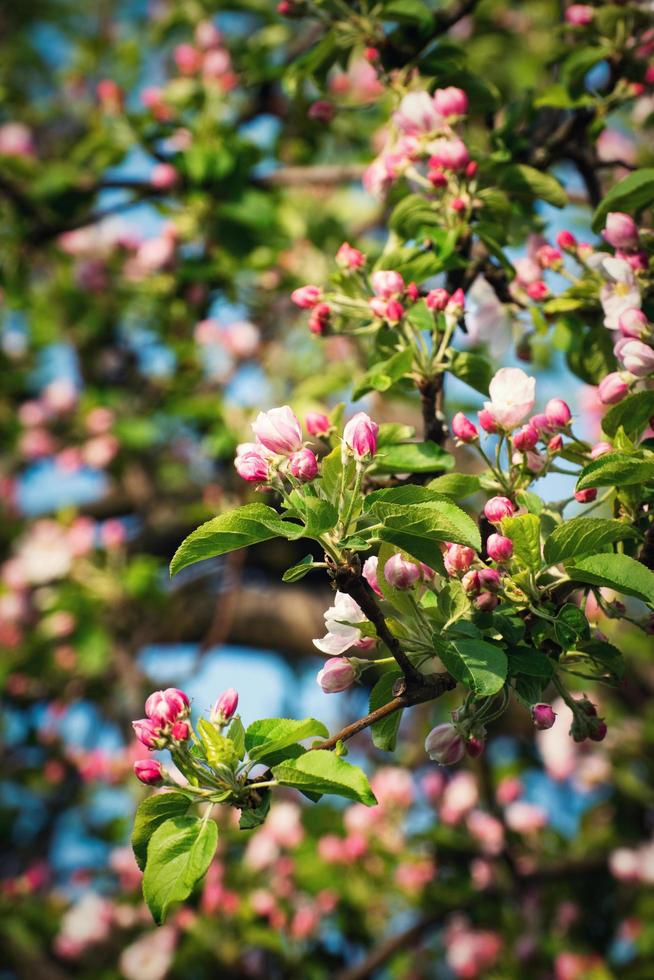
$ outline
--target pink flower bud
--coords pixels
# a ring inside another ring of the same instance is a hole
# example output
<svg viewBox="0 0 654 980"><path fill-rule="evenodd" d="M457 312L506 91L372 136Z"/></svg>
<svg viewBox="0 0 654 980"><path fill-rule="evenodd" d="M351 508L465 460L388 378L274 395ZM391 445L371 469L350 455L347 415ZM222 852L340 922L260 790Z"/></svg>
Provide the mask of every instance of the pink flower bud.
<svg viewBox="0 0 654 980"><path fill-rule="evenodd" d="M574 235L570 231L564 230L557 235L556 241L559 248L565 251L572 251L576 249L577 241Z"/></svg>
<svg viewBox="0 0 654 980"><path fill-rule="evenodd" d="M385 316L389 323L395 324L400 322L404 314L404 309L402 304L396 299L389 299L386 305L386 309Z"/></svg>
<svg viewBox="0 0 654 980"><path fill-rule="evenodd" d="M172 739L178 742L186 741L190 735L190 727L186 721L177 721L172 725L171 734Z"/></svg>
<svg viewBox="0 0 654 980"><path fill-rule="evenodd" d="M462 116L466 114L468 109L468 99L466 94L462 89L452 86L441 89L436 89L433 96L433 104L438 114L444 117L457 116Z"/></svg>
<svg viewBox="0 0 654 980"><path fill-rule="evenodd" d="M309 434L315 436L322 436L328 433L331 428L331 424L329 418L322 413L316 412L308 412L305 417L305 426Z"/></svg>
<svg viewBox="0 0 654 980"><path fill-rule="evenodd" d="M123 97L123 92L120 86L112 79L105 79L98 82L96 88L96 92L99 100L105 108L118 109L122 105Z"/></svg>
<svg viewBox="0 0 654 980"><path fill-rule="evenodd" d="M477 609L482 612L490 612L494 610L499 603L498 597L490 592L482 592L474 599L474 604Z"/></svg>
<svg viewBox="0 0 654 980"><path fill-rule="evenodd" d="M450 296L447 290L443 288L438 288L430 291L427 295L425 301L429 310L436 312L441 312L445 310L450 300Z"/></svg>
<svg viewBox="0 0 654 980"><path fill-rule="evenodd" d="M468 203L463 197L456 197L450 200L450 208L454 211L458 213L465 211Z"/></svg>
<svg viewBox="0 0 654 980"><path fill-rule="evenodd" d="M638 228L634 221L629 215L619 212L611 212L607 215L605 227L602 232L603 236L608 243L614 247L620 249L630 249L635 248L638 244Z"/></svg>
<svg viewBox="0 0 654 980"><path fill-rule="evenodd" d="M629 264L634 271L643 271L647 269L648 265L648 258L647 253L641 250L636 252L634 251L616 250L616 257L625 261Z"/></svg>
<svg viewBox="0 0 654 980"><path fill-rule="evenodd" d="M450 544L447 549L444 555L444 563L447 573L452 576L468 571L472 563L476 557L476 553L472 548L459 544Z"/></svg>
<svg viewBox="0 0 654 980"><path fill-rule="evenodd" d="M137 737L147 748L151 749L160 748L164 743L160 729L157 723L149 719L140 719L132 722L132 726Z"/></svg>
<svg viewBox="0 0 654 980"><path fill-rule="evenodd" d="M531 712L534 725L538 730L546 730L551 728L555 724L556 714L549 703L536 703L531 708Z"/></svg>
<svg viewBox="0 0 654 980"><path fill-rule="evenodd" d="M263 482L267 480L269 476L269 461L261 451L251 450L238 455L234 462L235 469L240 477L250 482Z"/></svg>
<svg viewBox="0 0 654 980"><path fill-rule="evenodd" d="M435 168L428 171L427 177L434 187L444 187L448 184L448 179L444 171L440 168Z"/></svg>
<svg viewBox="0 0 654 980"><path fill-rule="evenodd" d="M510 559L513 554L513 545L511 539L499 534L495 533L489 536L486 546L487 552L490 558L497 562L502 563Z"/></svg>
<svg viewBox="0 0 654 980"><path fill-rule="evenodd" d="M465 173L468 178L471 179L476 175L479 167L478 163L475 161L470 161L465 169Z"/></svg>
<svg viewBox="0 0 654 980"><path fill-rule="evenodd" d="M318 472L318 460L314 453L308 448L303 448L291 456L289 460L289 469L293 476L302 481L309 481L315 478Z"/></svg>
<svg viewBox="0 0 654 980"><path fill-rule="evenodd" d="M513 436L513 443L516 449L520 452L526 452L535 447L539 439L539 432L533 425L527 424L516 431Z"/></svg>
<svg viewBox="0 0 654 980"><path fill-rule="evenodd" d="M378 571L378 556L370 556L364 563L362 569L362 575L377 596L382 597L383 595L378 583L377 571Z"/></svg>
<svg viewBox="0 0 654 980"><path fill-rule="evenodd" d="M547 448L550 453L557 453L561 451L563 447L563 436L559 433L551 438L547 444Z"/></svg>
<svg viewBox="0 0 654 980"><path fill-rule="evenodd" d="M202 62L202 53L191 45L186 42L175 47L173 54L174 61L179 72L186 75L191 75L195 73L200 69Z"/></svg>
<svg viewBox="0 0 654 980"><path fill-rule="evenodd" d="M501 576L497 569L491 568L484 568L479 570L478 577L480 588L485 589L491 592L498 592L501 586Z"/></svg>
<svg viewBox="0 0 654 980"><path fill-rule="evenodd" d="M614 372L607 375L600 383L598 387L598 396L601 402L606 405L614 404L620 402L627 394L629 390L629 386L618 372Z"/></svg>
<svg viewBox="0 0 654 980"><path fill-rule="evenodd" d="M302 433L299 421L289 406L283 406L258 415L251 428L261 443L272 452L281 455L290 455L302 448Z"/></svg>
<svg viewBox="0 0 654 980"><path fill-rule="evenodd" d="M416 283L410 282L406 288L406 297L413 302L417 302L420 297L420 292L418 287Z"/></svg>
<svg viewBox="0 0 654 980"><path fill-rule="evenodd" d="M187 717L189 713L190 703L186 694L179 689L169 688L165 690L155 692L148 697L145 704L145 712L148 718L160 725L170 724L182 717Z"/></svg>
<svg viewBox="0 0 654 980"><path fill-rule="evenodd" d="M465 592L470 595L478 593L480 589L480 582L479 571L475 569L471 569L464 574L461 580L461 583Z"/></svg>
<svg viewBox="0 0 654 980"><path fill-rule="evenodd" d="M454 316L460 316L465 307L465 295L462 289L458 288L452 294L447 305L446 312Z"/></svg>
<svg viewBox="0 0 654 980"><path fill-rule="evenodd" d="M291 299L294 304L303 309L311 309L319 303L322 295L322 290L317 285L305 285L294 290L291 294Z"/></svg>
<svg viewBox="0 0 654 980"><path fill-rule="evenodd" d="M364 49L364 56L365 60L372 64L373 64L379 60L380 54L379 50L375 47L369 46Z"/></svg>
<svg viewBox="0 0 654 980"><path fill-rule="evenodd" d="M412 588L415 583L421 578L421 571L418 565L403 558L401 554L397 553L389 558L384 565L384 575L388 583L394 588L401 590L406 590Z"/></svg>
<svg viewBox="0 0 654 980"><path fill-rule="evenodd" d="M498 430L498 425L493 415L489 410L484 408L478 412L478 419L482 429L488 433L496 433Z"/></svg>
<svg viewBox="0 0 654 980"><path fill-rule="evenodd" d="M476 427L462 412L458 412L452 420L452 431L455 437L464 443L471 443L478 438L478 431Z"/></svg>
<svg viewBox="0 0 654 980"><path fill-rule="evenodd" d="M565 19L568 24L575 26L587 26L592 22L594 15L594 11L591 6L584 4L572 4L565 12Z"/></svg>
<svg viewBox="0 0 654 980"><path fill-rule="evenodd" d="M634 308L630 308L620 315L618 322L619 330L623 337L627 338L642 339L650 333L647 316L640 309Z"/></svg>
<svg viewBox="0 0 654 980"><path fill-rule="evenodd" d="M382 319L386 319L387 309L388 302L380 297L374 297L369 300L369 306L375 317Z"/></svg>
<svg viewBox="0 0 654 980"><path fill-rule="evenodd" d="M308 117L312 120L318 121L322 123L330 123L334 117L335 111L335 106L330 102L326 100L318 100L309 107L308 113Z"/></svg>
<svg viewBox="0 0 654 980"><path fill-rule="evenodd" d="M465 742L455 726L449 723L443 723L432 729L425 741L425 750L431 759L441 765L450 765L455 764L461 760L465 752Z"/></svg>
<svg viewBox="0 0 654 980"><path fill-rule="evenodd" d="M153 169L150 178L150 182L153 187L160 190L166 190L172 188L177 182L179 178L178 172L173 165L164 162L156 165Z"/></svg>
<svg viewBox="0 0 654 980"><path fill-rule="evenodd" d="M316 680L325 694L338 693L343 691L350 687L356 678L356 670L346 658L340 657L334 657L327 661L324 667L318 672Z"/></svg>
<svg viewBox="0 0 654 980"><path fill-rule="evenodd" d="M455 138L450 139L444 137L435 140L431 145L432 154L429 160L429 166L434 169L440 167L447 170L464 170L470 160L468 149L465 144L461 139Z"/></svg>
<svg viewBox="0 0 654 980"><path fill-rule="evenodd" d="M492 523L500 523L503 518L512 516L515 512L515 507L511 500L504 496L495 496L488 501L484 507L484 516Z"/></svg>
<svg viewBox="0 0 654 980"><path fill-rule="evenodd" d="M618 359L627 371L638 378L645 378L654 372L654 351L651 347L639 340L630 338L622 338L615 347L615 352Z"/></svg>
<svg viewBox="0 0 654 980"><path fill-rule="evenodd" d="M591 459L596 459L605 454L612 451L613 449L612 445L609 442L603 441L596 443L591 450L590 455Z"/></svg>
<svg viewBox="0 0 654 980"><path fill-rule="evenodd" d="M230 688L223 692L216 702L211 712L210 717L211 721L223 724L231 719L235 713L238 705L239 696L235 688Z"/></svg>
<svg viewBox="0 0 654 980"><path fill-rule="evenodd" d="M377 447L377 435L380 427L363 412L358 412L346 425L343 432L343 443L353 454L356 460L362 461L371 458L375 454Z"/></svg>
<svg viewBox="0 0 654 980"><path fill-rule="evenodd" d="M599 742L603 741L608 731L607 725L602 719L598 719L595 723L590 725L589 737L592 741Z"/></svg>
<svg viewBox="0 0 654 980"><path fill-rule="evenodd" d="M536 258L538 262L543 269L559 269L562 265L562 256L560 251L549 244L545 244L538 249L536 254Z"/></svg>
<svg viewBox="0 0 654 980"><path fill-rule="evenodd" d="M310 332L320 336L324 333L329 321L331 314L331 307L326 303L318 303L311 312L308 323Z"/></svg>
<svg viewBox="0 0 654 980"><path fill-rule="evenodd" d="M164 779L164 772L161 763L155 759L143 759L134 761L133 769L137 778L146 785L157 785Z"/></svg>
<svg viewBox="0 0 654 980"><path fill-rule="evenodd" d="M371 281L373 290L375 294L383 299L390 299L402 295L404 291L405 285L403 278L400 274L394 271L379 270L372 275Z"/></svg>
<svg viewBox="0 0 654 980"><path fill-rule="evenodd" d="M545 414L552 427L559 428L565 428L571 420L571 411L567 403L563 399L555 398L549 400L545 407Z"/></svg>
<svg viewBox="0 0 654 980"><path fill-rule="evenodd" d="M345 241L339 248L335 257L336 263L342 268L353 270L363 267L366 261L366 257L363 252L351 246Z"/></svg>
<svg viewBox="0 0 654 980"><path fill-rule="evenodd" d="M550 292L549 288L543 280L538 280L537 282L531 283L526 287L526 291L530 298L536 302L540 302L549 296Z"/></svg>
<svg viewBox="0 0 654 980"><path fill-rule="evenodd" d="M586 488L588 489L577 490L574 494L576 500L580 503L589 503L595 500L598 492L596 488Z"/></svg>
<svg viewBox="0 0 654 980"><path fill-rule="evenodd" d="M475 736L470 736L465 745L465 752L472 758L477 758L483 753L485 746L485 742L481 739Z"/></svg>

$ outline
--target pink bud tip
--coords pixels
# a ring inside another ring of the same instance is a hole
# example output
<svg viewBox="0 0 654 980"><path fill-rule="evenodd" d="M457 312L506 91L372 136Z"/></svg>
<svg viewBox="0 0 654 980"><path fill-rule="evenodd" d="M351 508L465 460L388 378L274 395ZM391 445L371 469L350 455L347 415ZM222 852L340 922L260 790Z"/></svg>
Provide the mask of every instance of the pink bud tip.
<svg viewBox="0 0 654 980"><path fill-rule="evenodd" d="M455 764L461 760L465 752L465 742L455 726L449 723L445 723L437 726L429 733L425 741L425 750L431 759L442 765L450 765Z"/></svg>
<svg viewBox="0 0 654 980"><path fill-rule="evenodd" d="M322 413L316 412L308 412L305 417L305 426L309 434L315 436L322 436L328 433L331 427L330 419Z"/></svg>
<svg viewBox="0 0 654 980"><path fill-rule="evenodd" d="M557 235L556 241L559 248L565 251L571 251L575 249L577 245L577 241L574 235L570 231L564 230Z"/></svg>
<svg viewBox="0 0 654 980"><path fill-rule="evenodd" d="M464 443L470 443L474 441L478 438L478 431L475 425L461 412L458 412L452 420L452 431L455 437Z"/></svg>
<svg viewBox="0 0 654 980"><path fill-rule="evenodd" d="M555 398L549 400L545 407L545 415L552 426L559 428L565 428L571 420L571 411L567 403L563 399Z"/></svg>
<svg viewBox="0 0 654 980"><path fill-rule="evenodd" d="M350 687L356 678L356 670L346 658L338 657L334 657L327 661L324 667L318 672L316 680L324 693L339 693Z"/></svg>
<svg viewBox="0 0 654 980"><path fill-rule="evenodd" d="M406 590L411 588L421 579L421 570L418 565L405 559L399 553L390 557L386 562L384 566L384 576L389 584L394 588L401 590Z"/></svg>
<svg viewBox="0 0 654 980"><path fill-rule="evenodd" d="M489 536L486 547L489 557L493 560L499 563L505 562L511 558L513 554L513 545L510 539L502 535L496 533Z"/></svg>
<svg viewBox="0 0 654 980"><path fill-rule="evenodd" d="M578 503L589 503L595 500L598 492L596 488L589 488L576 491L574 495Z"/></svg>
<svg viewBox="0 0 654 980"><path fill-rule="evenodd" d="M503 518L512 516L515 512L515 507L511 500L504 496L495 496L488 501L484 508L484 514L491 523L500 523Z"/></svg>
<svg viewBox="0 0 654 980"><path fill-rule="evenodd" d="M366 413L358 412L346 425L343 432L343 441L345 445L352 453L357 460L362 461L372 458L376 452L379 427Z"/></svg>
<svg viewBox="0 0 654 980"><path fill-rule="evenodd" d="M447 290L443 288L439 288L430 291L427 295L426 300L426 305L431 311L438 312L444 311L450 300L450 296Z"/></svg>
<svg viewBox="0 0 654 980"><path fill-rule="evenodd" d="M137 778L146 785L157 785L163 780L164 774L162 766L158 760L150 759L145 759L141 760L135 760L133 768L134 772Z"/></svg>
<svg viewBox="0 0 654 980"><path fill-rule="evenodd" d="M545 730L549 729L554 725L556 718L556 714L549 703L537 703L532 706L531 711L534 726L539 730Z"/></svg>
<svg viewBox="0 0 654 980"><path fill-rule="evenodd" d="M215 705L212 713L219 717L224 721L230 720L235 713L238 705L239 697L238 692L233 688L229 688L220 696Z"/></svg>

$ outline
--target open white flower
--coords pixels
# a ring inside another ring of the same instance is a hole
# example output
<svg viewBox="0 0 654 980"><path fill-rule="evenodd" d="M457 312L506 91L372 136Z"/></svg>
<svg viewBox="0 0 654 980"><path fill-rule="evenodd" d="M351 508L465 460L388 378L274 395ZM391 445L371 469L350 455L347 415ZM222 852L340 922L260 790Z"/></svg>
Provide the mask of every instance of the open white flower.
<svg viewBox="0 0 654 980"><path fill-rule="evenodd" d="M326 610L324 616L327 633L323 638L313 640L314 646L323 653L332 656L338 656L359 642L362 638L362 632L352 624L365 621L366 617L357 603L349 596L337 591L334 604Z"/></svg>
<svg viewBox="0 0 654 980"><path fill-rule="evenodd" d="M605 316L604 324L608 329L615 330L619 329L619 319L621 315L631 308L641 308L641 294L632 268L628 262L623 259L610 257L604 259L600 265L600 271L607 281L600 289L600 299Z"/></svg>
<svg viewBox="0 0 654 980"><path fill-rule="evenodd" d="M535 379L529 376L519 368L502 368L495 375L489 384L489 392L491 400L484 403L487 411L491 414L498 426L510 431L524 421L534 407L535 401Z"/></svg>

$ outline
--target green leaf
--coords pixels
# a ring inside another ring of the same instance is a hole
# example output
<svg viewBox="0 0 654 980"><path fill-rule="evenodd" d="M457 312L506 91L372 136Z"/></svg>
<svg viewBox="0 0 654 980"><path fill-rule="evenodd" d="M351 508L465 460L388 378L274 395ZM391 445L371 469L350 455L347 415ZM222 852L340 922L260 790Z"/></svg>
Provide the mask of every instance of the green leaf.
<svg viewBox="0 0 654 980"><path fill-rule="evenodd" d="M234 744L235 749L238 755L239 761L245 756L245 731L240 716L235 715L227 731L227 736Z"/></svg>
<svg viewBox="0 0 654 980"><path fill-rule="evenodd" d="M642 391L629 396L617 404L609 408L602 420L602 428L608 437L614 437L619 429L623 428L628 437L634 439L638 438L649 425L649 421L654 414L654 391Z"/></svg>
<svg viewBox="0 0 654 980"><path fill-rule="evenodd" d="M374 806L377 801L371 789L365 773L359 768L346 762L329 750L315 750L307 752L295 760L283 762L272 769L273 776L280 784L296 788L302 791L320 794L328 793L337 795L363 803L368 806Z"/></svg>
<svg viewBox="0 0 654 980"><path fill-rule="evenodd" d="M374 723L371 727L371 734L374 745L379 749L385 751L393 751L395 747L402 711L398 710L392 714ZM370 694L369 707L370 713L385 705L393 699L393 688L397 680L403 676L397 671L388 671L377 680Z"/></svg>
<svg viewBox="0 0 654 980"><path fill-rule="evenodd" d="M355 386L352 395L352 400L356 401L371 390L387 391L393 384L411 371L413 360L413 352L408 348L402 351L397 352L387 359L376 363L367 371Z"/></svg>
<svg viewBox="0 0 654 980"><path fill-rule="evenodd" d="M431 536L434 541L447 541L467 545L477 551L481 550L481 539L478 527L474 520L447 497L427 488L409 485L372 492L366 499L364 506L378 520L383 520L385 526L379 534L404 529L408 536L425 535Z"/></svg>
<svg viewBox="0 0 654 980"><path fill-rule="evenodd" d="M196 562L230 552L252 544L259 543L280 536L292 540L301 537L305 530L298 525L283 520L274 509L263 504L256 503L245 505L221 515L201 525L184 540L177 550L170 565L171 577L182 569Z"/></svg>
<svg viewBox="0 0 654 980"><path fill-rule="evenodd" d="M311 718L301 720L278 718L270 718L257 720L247 728L245 734L245 746L251 761L259 761L309 737L320 737L327 738L329 734L328 730L323 723Z"/></svg>
<svg viewBox="0 0 654 980"><path fill-rule="evenodd" d="M633 537L636 533L632 527L619 520L580 517L571 519L556 527L545 542L544 551L545 560L549 565L597 553L601 550L617 541Z"/></svg>
<svg viewBox="0 0 654 980"><path fill-rule="evenodd" d="M304 536L316 539L334 528L338 519L338 513L335 506L322 498L309 496L300 497L298 493L296 497L291 496L291 499L299 500L300 504L297 514L304 522L306 526Z"/></svg>
<svg viewBox="0 0 654 980"><path fill-rule="evenodd" d="M429 26L433 18L433 13L423 0L390 0L382 9L381 16L384 21L394 21L422 26Z"/></svg>
<svg viewBox="0 0 654 980"><path fill-rule="evenodd" d="M508 667L507 657L504 651L498 647L483 640L459 638L454 639L444 644L435 637L438 653L444 665L454 678L464 684L477 696L484 697L494 694L501 690L505 683Z"/></svg>
<svg viewBox="0 0 654 980"><path fill-rule="evenodd" d="M143 880L143 896L156 923L162 925L171 904L187 899L197 883L205 874L215 854L219 829L214 821L187 816L178 816L167 820L159 826L153 835L148 846L147 859Z"/></svg>
<svg viewBox="0 0 654 980"><path fill-rule="evenodd" d="M545 201L559 208L564 207L568 202L567 194L559 182L552 176L527 165L521 164L514 164L502 168L499 175L498 185L512 195L521 196Z"/></svg>
<svg viewBox="0 0 654 980"><path fill-rule="evenodd" d="M478 476L470 474L450 473L436 478L432 480L426 485L427 489L431 489L438 493L458 499L462 499L479 491L481 486L480 481Z"/></svg>
<svg viewBox="0 0 654 980"><path fill-rule="evenodd" d="M588 620L579 607L567 602L559 611L553 624L547 624L548 632L559 646L563 649L567 649L582 640L589 638L590 630Z"/></svg>
<svg viewBox="0 0 654 980"><path fill-rule="evenodd" d="M609 212L616 211L632 214L649 206L654 200L654 168L645 168L633 172L613 186L605 196L596 209L593 216L592 227L595 232L599 232L602 228Z"/></svg>
<svg viewBox="0 0 654 980"><path fill-rule="evenodd" d="M540 519L536 514L528 514L505 518L501 522L502 533L513 541L514 551L514 557L518 558L526 567L533 571L538 571L542 564L540 542Z"/></svg>
<svg viewBox="0 0 654 980"><path fill-rule="evenodd" d="M419 443L411 443L397 444L380 449L374 459L374 473L413 473L432 472L445 469L450 469L454 464L454 457L433 441Z"/></svg>
<svg viewBox="0 0 654 980"><path fill-rule="evenodd" d="M636 560L626 555L605 553L587 557L565 567L572 580L614 589L626 595L634 596L654 607L654 573Z"/></svg>
<svg viewBox="0 0 654 980"><path fill-rule="evenodd" d="M137 864L141 870L145 868L148 844L155 830L163 823L172 817L184 815L188 809L190 804L189 798L181 793L173 791L166 791L143 800L139 805L136 811L132 833L131 842Z"/></svg>
<svg viewBox="0 0 654 980"><path fill-rule="evenodd" d="M614 486L618 489L622 486L637 484L644 484L654 480L654 455L646 459L641 455L612 452L603 455L587 464L582 471L576 485L577 490L585 489L591 487Z"/></svg>
<svg viewBox="0 0 654 980"><path fill-rule="evenodd" d="M237 747L233 740L222 734L219 728L206 719L200 718L197 726L201 741L207 760L212 767L225 766L231 769L235 768L239 760Z"/></svg>
<svg viewBox="0 0 654 980"><path fill-rule="evenodd" d="M314 567L314 558L312 554L308 554L297 563L285 571L282 576L283 582L294 582L302 579Z"/></svg>
<svg viewBox="0 0 654 980"><path fill-rule="evenodd" d="M254 806L242 809L238 827L242 830L254 829L264 823L270 809L272 794L268 789L257 791L261 797L261 802Z"/></svg>
<svg viewBox="0 0 654 980"><path fill-rule="evenodd" d="M614 646L606 641L593 639L579 645L577 649L567 651L559 660L559 666L568 672L592 680L598 680L616 687L620 682L624 673L624 662L621 652Z"/></svg>
<svg viewBox="0 0 654 980"><path fill-rule="evenodd" d="M554 668L552 662L545 654L538 650L522 646L517 646L508 650L508 674L511 676L524 675L546 679L551 678L554 672Z"/></svg>
<svg viewBox="0 0 654 980"><path fill-rule="evenodd" d="M488 395L488 389L493 372L490 364L487 359L480 354L451 350L448 370L455 376L482 394Z"/></svg>

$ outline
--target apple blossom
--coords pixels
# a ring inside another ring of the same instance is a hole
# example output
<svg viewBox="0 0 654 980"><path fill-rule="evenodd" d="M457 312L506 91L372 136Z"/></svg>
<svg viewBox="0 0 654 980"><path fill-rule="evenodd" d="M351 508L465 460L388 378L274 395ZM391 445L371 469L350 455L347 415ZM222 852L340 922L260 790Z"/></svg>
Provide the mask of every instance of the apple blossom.
<svg viewBox="0 0 654 980"><path fill-rule="evenodd" d="M303 481L313 480L318 475L318 460L314 453L308 448L303 448L289 457L289 469L293 476Z"/></svg>
<svg viewBox="0 0 654 980"><path fill-rule="evenodd" d="M318 412L308 412L305 416L305 426L309 434L315 436L322 436L327 434L330 430L332 426L328 417L322 413Z"/></svg>
<svg viewBox="0 0 654 980"><path fill-rule="evenodd" d="M465 743L464 739L455 726L449 723L443 723L432 729L425 740L425 750L431 759L442 765L452 765L460 762L465 753Z"/></svg>
<svg viewBox="0 0 654 980"><path fill-rule="evenodd" d="M619 212L610 212L607 214L605 226L602 233L607 242L616 248L623 249L630 249L638 246L638 228L634 221L629 215Z"/></svg>
<svg viewBox="0 0 654 980"><path fill-rule="evenodd" d="M563 399L557 398L553 398L547 402L544 413L553 427L560 428L565 428L571 420L572 414L568 405Z"/></svg>
<svg viewBox="0 0 654 980"><path fill-rule="evenodd" d="M606 405L614 404L622 400L628 394L629 388L629 384L619 372L612 372L603 378L598 387L598 395L601 402Z"/></svg>
<svg viewBox="0 0 654 980"><path fill-rule="evenodd" d="M290 455L302 448L302 433L300 423L290 407L286 405L280 408L275 408L265 412L260 412L251 427L257 438L264 446L272 452L281 455Z"/></svg>
<svg viewBox="0 0 654 980"><path fill-rule="evenodd" d="M550 728L554 725L556 718L556 714L550 704L544 703L539 703L532 705L531 710L532 717L535 727L540 730L546 730Z"/></svg>
<svg viewBox="0 0 654 980"><path fill-rule="evenodd" d="M322 669L318 672L316 680L324 693L339 693L350 687L356 678L356 670L345 657L335 657L327 661Z"/></svg>
<svg viewBox="0 0 654 980"><path fill-rule="evenodd" d="M323 653L330 655L340 655L353 646L362 638L361 631L356 628L356 623L363 622L367 619L358 604L349 596L343 593L337 592L333 606L326 610L324 616L327 633L323 638L313 640L314 646Z"/></svg>
<svg viewBox="0 0 654 980"><path fill-rule="evenodd" d="M407 560L400 554L398 553L388 558L384 566L384 577L391 587L401 590L411 589L421 577L421 569L413 562Z"/></svg>
<svg viewBox="0 0 654 980"><path fill-rule="evenodd" d="M239 699L238 692L233 688L229 688L221 694L211 711L210 721L220 724L224 724L232 718L236 711Z"/></svg>
<svg viewBox="0 0 654 980"><path fill-rule="evenodd" d="M394 298L403 294L405 287L404 279L398 272L380 270L373 273L371 280L373 290L375 294L383 299L389 299Z"/></svg>
<svg viewBox="0 0 654 980"><path fill-rule="evenodd" d="M448 574L454 576L467 571L476 557L476 553L472 548L458 544L450 544L444 554L444 564Z"/></svg>
<svg viewBox="0 0 654 980"><path fill-rule="evenodd" d="M382 597L383 595L378 583L378 556L372 556L367 558L362 567L362 576L377 596Z"/></svg>
<svg viewBox="0 0 654 980"><path fill-rule="evenodd" d="M468 109L468 98L465 92L461 89L454 86L449 86L442 89L436 89L433 96L433 104L437 113L444 117L457 116L462 116L466 114Z"/></svg>
<svg viewBox="0 0 654 980"><path fill-rule="evenodd" d="M305 285L294 290L291 294L291 299L294 304L303 309L312 309L320 302L322 295L322 291L319 286L311 285Z"/></svg>
<svg viewBox="0 0 654 980"><path fill-rule="evenodd" d="M343 430L343 446L351 451L357 461L362 461L369 459L375 455L377 447L377 435L380 427L364 412L359 412L348 421Z"/></svg>
<svg viewBox="0 0 654 980"><path fill-rule="evenodd" d="M516 509L511 500L504 496L496 496L487 501L484 507L484 514L488 521L492 523L500 523L503 518L512 516Z"/></svg>
<svg viewBox="0 0 654 980"><path fill-rule="evenodd" d="M145 704L145 712L148 718L161 725L166 725L189 715L190 703L186 694L176 687L154 692L149 696Z"/></svg>
<svg viewBox="0 0 654 980"><path fill-rule="evenodd" d="M648 320L645 314L638 308L625 310L620 316L618 320L618 326L621 334L625 337L639 339L643 339L650 334L650 330Z"/></svg>
<svg viewBox="0 0 654 980"><path fill-rule="evenodd" d="M535 379L526 375L520 368L501 368L492 379L489 386L490 401L484 403L485 409L498 426L504 429L511 430L521 423L534 407L535 401Z"/></svg>

